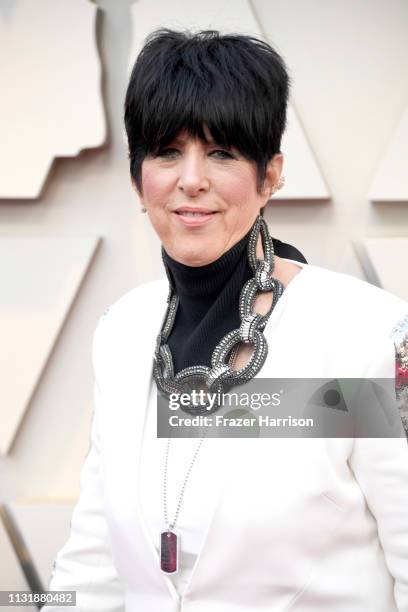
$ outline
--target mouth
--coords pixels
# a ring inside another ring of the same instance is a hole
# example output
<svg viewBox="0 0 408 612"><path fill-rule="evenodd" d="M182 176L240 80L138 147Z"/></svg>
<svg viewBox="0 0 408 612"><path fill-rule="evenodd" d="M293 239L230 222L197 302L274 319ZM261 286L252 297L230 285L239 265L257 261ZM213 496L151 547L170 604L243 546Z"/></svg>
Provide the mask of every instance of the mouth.
<svg viewBox="0 0 408 612"><path fill-rule="evenodd" d="M209 222L217 213L217 211L211 211L207 209L193 209L181 208L173 212L184 225L195 226L203 225Z"/></svg>

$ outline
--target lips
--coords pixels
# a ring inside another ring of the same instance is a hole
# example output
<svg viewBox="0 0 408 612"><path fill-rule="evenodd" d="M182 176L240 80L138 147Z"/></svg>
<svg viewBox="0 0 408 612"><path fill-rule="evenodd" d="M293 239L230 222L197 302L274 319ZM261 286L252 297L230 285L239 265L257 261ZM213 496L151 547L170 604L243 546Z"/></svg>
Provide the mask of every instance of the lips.
<svg viewBox="0 0 408 612"><path fill-rule="evenodd" d="M202 225L208 222L215 216L217 211L211 211L210 209L194 207L195 208L182 207L174 211L178 218L184 225L195 226Z"/></svg>

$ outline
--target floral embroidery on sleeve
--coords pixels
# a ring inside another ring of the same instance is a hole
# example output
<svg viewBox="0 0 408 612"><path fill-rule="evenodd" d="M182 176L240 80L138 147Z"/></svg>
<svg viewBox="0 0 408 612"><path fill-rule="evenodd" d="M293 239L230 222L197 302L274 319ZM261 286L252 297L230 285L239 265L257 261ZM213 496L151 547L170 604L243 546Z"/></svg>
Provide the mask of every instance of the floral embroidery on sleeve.
<svg viewBox="0 0 408 612"><path fill-rule="evenodd" d="M405 432L408 439L408 313L397 324L391 332L391 336L394 342L396 359L395 362L395 378L397 405L400 413Z"/></svg>

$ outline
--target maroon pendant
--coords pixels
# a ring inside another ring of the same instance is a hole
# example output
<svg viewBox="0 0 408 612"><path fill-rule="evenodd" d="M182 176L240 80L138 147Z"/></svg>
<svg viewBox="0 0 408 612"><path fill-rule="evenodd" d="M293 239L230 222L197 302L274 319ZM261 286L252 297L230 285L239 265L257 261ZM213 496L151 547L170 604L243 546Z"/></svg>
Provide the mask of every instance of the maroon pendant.
<svg viewBox="0 0 408 612"><path fill-rule="evenodd" d="M166 573L176 573L178 569L178 540L177 536L174 532L170 531L165 531L161 533L160 548L160 562L161 570Z"/></svg>

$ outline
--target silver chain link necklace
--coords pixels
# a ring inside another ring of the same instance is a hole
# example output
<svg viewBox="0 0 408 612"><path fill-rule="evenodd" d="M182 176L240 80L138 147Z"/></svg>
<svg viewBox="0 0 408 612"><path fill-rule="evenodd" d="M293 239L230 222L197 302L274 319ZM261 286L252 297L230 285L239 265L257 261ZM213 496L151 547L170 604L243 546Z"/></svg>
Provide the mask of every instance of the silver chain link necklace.
<svg viewBox="0 0 408 612"><path fill-rule="evenodd" d="M153 367L153 375L159 392L168 397L172 393L189 393L198 386L220 398L222 393L233 386L245 383L254 377L262 367L267 357L268 347L263 331L270 316L277 302L284 290L283 284L277 279L271 276L274 269L274 249L267 225L259 214L252 228L248 243L248 261L254 276L245 283L241 291L239 302L240 327L226 334L216 346L211 357L211 367L198 365L185 368L175 375L172 356L167 340L173 327L179 303L179 298L171 282L169 273L165 264L170 286L167 301L167 307L162 326L157 338ZM162 571L168 574L172 574L178 571L179 536L174 531L188 480L204 438L203 436L196 448L181 489L174 519L170 524L168 519L167 480L170 438L167 442L164 467L163 492L164 519L166 528L160 535L160 566ZM254 349L246 365L236 371L233 366L241 343L254 345ZM272 303L267 313L262 315L253 310L255 301L259 294L273 291ZM220 405L216 400L212 408L204 402L198 405L181 406L182 410L190 414L207 414L219 409ZM261 237L264 259L260 260L256 256L256 250L259 234Z"/></svg>

